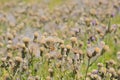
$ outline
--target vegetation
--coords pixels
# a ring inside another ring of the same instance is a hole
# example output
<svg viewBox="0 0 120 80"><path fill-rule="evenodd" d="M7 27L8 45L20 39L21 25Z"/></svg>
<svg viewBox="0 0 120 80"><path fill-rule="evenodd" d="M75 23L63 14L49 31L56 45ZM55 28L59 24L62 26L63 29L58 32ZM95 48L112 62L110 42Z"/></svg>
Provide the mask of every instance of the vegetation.
<svg viewBox="0 0 120 80"><path fill-rule="evenodd" d="M120 1L116 0L76 0L21 0L23 1L17 0L0 0L0 80L120 80L120 34Z"/></svg>

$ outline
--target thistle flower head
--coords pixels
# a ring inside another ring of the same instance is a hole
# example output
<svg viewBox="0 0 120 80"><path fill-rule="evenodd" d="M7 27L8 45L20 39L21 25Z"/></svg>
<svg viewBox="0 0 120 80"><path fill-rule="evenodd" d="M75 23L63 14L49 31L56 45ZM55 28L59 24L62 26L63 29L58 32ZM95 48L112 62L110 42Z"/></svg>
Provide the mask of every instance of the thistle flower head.
<svg viewBox="0 0 120 80"><path fill-rule="evenodd" d="M98 63L97 66L101 68L102 66L103 68L103 63Z"/></svg>
<svg viewBox="0 0 120 80"><path fill-rule="evenodd" d="M8 40L12 40L13 38L13 36L10 32L7 36Z"/></svg>
<svg viewBox="0 0 120 80"><path fill-rule="evenodd" d="M23 40L24 43L26 47L27 47L30 41L30 38L26 37L24 37Z"/></svg>
<svg viewBox="0 0 120 80"><path fill-rule="evenodd" d="M120 76L120 68L117 72L118 76Z"/></svg>
<svg viewBox="0 0 120 80"><path fill-rule="evenodd" d="M46 80L51 80L51 78L52 77L48 76L47 75Z"/></svg>
<svg viewBox="0 0 120 80"><path fill-rule="evenodd" d="M4 58L3 56L1 59L2 62L5 62L6 60L5 56Z"/></svg>
<svg viewBox="0 0 120 80"><path fill-rule="evenodd" d="M39 34L38 32L34 32L34 38L38 38Z"/></svg>
<svg viewBox="0 0 120 80"><path fill-rule="evenodd" d="M117 53L117 59L120 60L120 51L118 52Z"/></svg>
<svg viewBox="0 0 120 80"><path fill-rule="evenodd" d="M66 48L70 50L72 48L71 45L66 45Z"/></svg>
<svg viewBox="0 0 120 80"><path fill-rule="evenodd" d="M112 58L109 62L110 65L115 65L116 63Z"/></svg>
<svg viewBox="0 0 120 80"><path fill-rule="evenodd" d="M7 59L12 58L12 53L7 53L7 58L9 58Z"/></svg>
<svg viewBox="0 0 120 80"><path fill-rule="evenodd" d="M96 47L95 50L96 53L99 53L100 52L100 48Z"/></svg>
<svg viewBox="0 0 120 80"><path fill-rule="evenodd" d="M15 56L15 61L18 62L22 62L23 60L21 57L17 56L16 58Z"/></svg>
<svg viewBox="0 0 120 80"><path fill-rule="evenodd" d="M109 51L109 47L110 46L106 45L102 48L106 51Z"/></svg>
<svg viewBox="0 0 120 80"><path fill-rule="evenodd" d="M77 42L77 38L76 37L72 37L70 38L71 42L76 43Z"/></svg>
<svg viewBox="0 0 120 80"><path fill-rule="evenodd" d="M109 73L114 74L115 73L115 69L111 67L110 69L109 67Z"/></svg>

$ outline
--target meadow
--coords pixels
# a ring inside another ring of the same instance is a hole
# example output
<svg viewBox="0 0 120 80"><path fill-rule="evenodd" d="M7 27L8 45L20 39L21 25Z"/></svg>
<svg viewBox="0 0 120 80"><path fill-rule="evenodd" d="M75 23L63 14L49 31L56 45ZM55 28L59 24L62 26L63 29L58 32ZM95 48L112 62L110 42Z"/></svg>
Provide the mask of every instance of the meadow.
<svg viewBox="0 0 120 80"><path fill-rule="evenodd" d="M120 80L120 23L120 0L0 0L0 80Z"/></svg>

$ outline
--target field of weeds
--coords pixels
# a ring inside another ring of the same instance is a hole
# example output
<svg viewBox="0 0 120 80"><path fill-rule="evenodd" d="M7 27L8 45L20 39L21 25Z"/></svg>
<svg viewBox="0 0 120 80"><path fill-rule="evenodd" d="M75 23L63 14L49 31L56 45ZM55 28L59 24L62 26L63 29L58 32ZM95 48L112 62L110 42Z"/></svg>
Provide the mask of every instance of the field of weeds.
<svg viewBox="0 0 120 80"><path fill-rule="evenodd" d="M120 0L0 0L0 80L120 80Z"/></svg>

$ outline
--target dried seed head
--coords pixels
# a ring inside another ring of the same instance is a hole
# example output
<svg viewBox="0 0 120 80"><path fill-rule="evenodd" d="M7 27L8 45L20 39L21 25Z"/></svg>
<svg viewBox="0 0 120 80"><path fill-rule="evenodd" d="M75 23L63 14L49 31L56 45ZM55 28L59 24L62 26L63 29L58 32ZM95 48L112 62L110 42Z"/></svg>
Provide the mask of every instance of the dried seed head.
<svg viewBox="0 0 120 80"><path fill-rule="evenodd" d="M27 37L24 37L23 40L24 43L29 43L30 41L31 40Z"/></svg>
<svg viewBox="0 0 120 80"><path fill-rule="evenodd" d="M23 71L26 71L27 70L27 66L23 66Z"/></svg>
<svg viewBox="0 0 120 80"><path fill-rule="evenodd" d="M57 68L61 68L62 64L61 66L61 63L57 63L56 66Z"/></svg>
<svg viewBox="0 0 120 80"><path fill-rule="evenodd" d="M46 80L51 80L51 78L52 77L48 76L47 75Z"/></svg>
<svg viewBox="0 0 120 80"><path fill-rule="evenodd" d="M87 76L90 77L91 75L90 71L88 74L87 72Z"/></svg>
<svg viewBox="0 0 120 80"><path fill-rule="evenodd" d="M120 51L118 52L117 53L117 59L120 60Z"/></svg>
<svg viewBox="0 0 120 80"><path fill-rule="evenodd" d="M34 32L34 36L36 39L39 35L39 33L38 32Z"/></svg>
<svg viewBox="0 0 120 80"><path fill-rule="evenodd" d="M115 65L117 63L115 61L111 59L109 62L110 65Z"/></svg>
<svg viewBox="0 0 120 80"><path fill-rule="evenodd" d="M117 72L118 76L120 76L120 68Z"/></svg>
<svg viewBox="0 0 120 80"><path fill-rule="evenodd" d="M71 45L66 45L66 48L70 50L72 48Z"/></svg>
<svg viewBox="0 0 120 80"><path fill-rule="evenodd" d="M96 53L99 53L100 52L100 48L96 47L95 50Z"/></svg>
<svg viewBox="0 0 120 80"><path fill-rule="evenodd" d="M12 44L13 42L14 41L10 40L9 39L8 44Z"/></svg>
<svg viewBox="0 0 120 80"><path fill-rule="evenodd" d="M7 45L7 49L10 50L8 49L12 49L12 45Z"/></svg>
<svg viewBox="0 0 120 80"><path fill-rule="evenodd" d="M49 68L48 71L50 75L50 77L53 77L54 72L52 68Z"/></svg>
<svg viewBox="0 0 120 80"><path fill-rule="evenodd" d="M13 39L13 35L9 33L7 36L8 40L12 40Z"/></svg>
<svg viewBox="0 0 120 80"><path fill-rule="evenodd" d="M82 41L80 41L79 45L80 49L84 44Z"/></svg>
<svg viewBox="0 0 120 80"><path fill-rule="evenodd" d="M79 54L82 55L83 53L83 51L81 50L79 50Z"/></svg>
<svg viewBox="0 0 120 80"><path fill-rule="evenodd" d="M92 58L92 53L91 52L87 52L87 56L88 58Z"/></svg>
<svg viewBox="0 0 120 80"><path fill-rule="evenodd" d="M61 60L62 59L62 55L60 54L58 54L57 57L57 59Z"/></svg>
<svg viewBox="0 0 120 80"><path fill-rule="evenodd" d="M53 69L51 67L50 69L49 67L48 72L53 73Z"/></svg>
<svg viewBox="0 0 120 80"><path fill-rule="evenodd" d="M91 15L95 15L96 14L96 10L95 9L91 9L90 12Z"/></svg>
<svg viewBox="0 0 120 80"><path fill-rule="evenodd" d="M26 37L24 37L23 40L24 43L26 47L27 47L30 41L30 38Z"/></svg>
<svg viewBox="0 0 120 80"><path fill-rule="evenodd" d="M112 74L116 73L115 72L115 69L113 68L109 68L109 72Z"/></svg>
<svg viewBox="0 0 120 80"><path fill-rule="evenodd" d="M62 44L61 43L60 48L64 49L62 48L65 48L65 46L66 45Z"/></svg>
<svg viewBox="0 0 120 80"><path fill-rule="evenodd" d="M40 80L40 77L39 76L35 76L35 80Z"/></svg>
<svg viewBox="0 0 120 80"><path fill-rule="evenodd" d="M98 63L97 66L101 68L102 66L103 68L103 63Z"/></svg>
<svg viewBox="0 0 120 80"><path fill-rule="evenodd" d="M76 43L77 42L77 38L76 37L72 37L70 38L71 42Z"/></svg>
<svg viewBox="0 0 120 80"><path fill-rule="evenodd" d="M18 62L22 62L23 60L21 57L17 56L16 58L15 56L15 61Z"/></svg>
<svg viewBox="0 0 120 80"><path fill-rule="evenodd" d="M5 56L4 58L3 56L1 59L2 62L5 62L6 60Z"/></svg>
<svg viewBox="0 0 120 80"><path fill-rule="evenodd" d="M7 58L12 58L12 53L8 53L7 56Z"/></svg>
<svg viewBox="0 0 120 80"><path fill-rule="evenodd" d="M40 47L40 51L44 52L43 51L46 49L44 47Z"/></svg>
<svg viewBox="0 0 120 80"><path fill-rule="evenodd" d="M102 48L106 51L109 51L109 47L110 46L106 45Z"/></svg>
<svg viewBox="0 0 120 80"><path fill-rule="evenodd" d="M100 70L100 72L105 74L106 72L106 68L102 67Z"/></svg>
<svg viewBox="0 0 120 80"><path fill-rule="evenodd" d="M5 80L10 80L10 78L9 74L5 74L3 78Z"/></svg>
<svg viewBox="0 0 120 80"><path fill-rule="evenodd" d="M24 49L25 49L25 44L20 44L19 46Z"/></svg>
<svg viewBox="0 0 120 80"><path fill-rule="evenodd" d="M3 47L4 45L1 41L0 43L0 47Z"/></svg>

